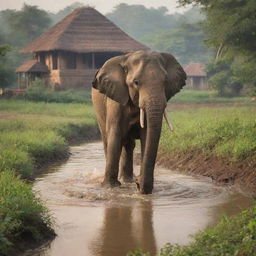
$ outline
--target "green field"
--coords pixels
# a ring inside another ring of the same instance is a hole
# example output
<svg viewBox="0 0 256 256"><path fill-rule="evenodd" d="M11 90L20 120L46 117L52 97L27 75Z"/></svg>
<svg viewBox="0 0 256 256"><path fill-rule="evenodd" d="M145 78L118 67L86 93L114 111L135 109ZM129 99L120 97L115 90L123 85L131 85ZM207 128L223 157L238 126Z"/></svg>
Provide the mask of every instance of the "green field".
<svg viewBox="0 0 256 256"><path fill-rule="evenodd" d="M93 111L91 105L78 104L37 103L22 101L16 101L0 100L0 128L1 132L0 137L0 253L7 255L13 247L14 243L22 244L23 240L31 240L38 243L54 233L51 227L51 219L46 209L39 200L32 192L32 187L28 184L20 179L20 177L28 179L32 177L39 168L46 165L50 162L66 158L69 154L69 149L68 145L71 140L79 141L95 137L98 134Z"/></svg>
<svg viewBox="0 0 256 256"><path fill-rule="evenodd" d="M24 236L35 242L39 242L54 234L52 227L52 221L47 210L40 201L32 192L32 186L24 181L34 176L39 168L48 164L53 161L64 159L69 155L69 143L95 137L98 132L96 126L94 111L90 104L72 103L66 104L58 103L35 102L20 100L2 100L0 102L0 184L0 254L8 255L13 247L17 245L16 241L23 241ZM232 105L212 107L190 107L181 109L170 106L168 112L173 122L175 130L172 134L164 123L159 150L159 154L170 158L175 154L184 154L196 151L210 156L219 157L235 162L256 160L256 107L254 103L240 104L237 108ZM234 219L226 219L219 225L213 229L209 229L199 235L190 247L184 247L168 246L162 250L161 256L171 255L175 256L192 255L254 255L247 252L254 252L252 245L255 240L255 208ZM141 251L134 255L142 255ZM195 104L195 99L190 99ZM210 247L214 243L214 248Z"/></svg>
<svg viewBox="0 0 256 256"><path fill-rule="evenodd" d="M181 91L172 98L171 97L170 103L221 103L246 103L248 104L253 103L253 99L249 97L220 97L216 95L216 92L203 90L202 91L187 89L182 89Z"/></svg>
<svg viewBox="0 0 256 256"><path fill-rule="evenodd" d="M201 108L189 108L185 110L172 110L168 111L170 117L174 124L174 133L170 132L166 125L164 125L160 143L160 153L165 155L177 153L183 153L196 151L205 154L213 155L219 157L228 159L230 161L236 161L250 159L252 158L256 160L256 105L251 106L229 107Z"/></svg>

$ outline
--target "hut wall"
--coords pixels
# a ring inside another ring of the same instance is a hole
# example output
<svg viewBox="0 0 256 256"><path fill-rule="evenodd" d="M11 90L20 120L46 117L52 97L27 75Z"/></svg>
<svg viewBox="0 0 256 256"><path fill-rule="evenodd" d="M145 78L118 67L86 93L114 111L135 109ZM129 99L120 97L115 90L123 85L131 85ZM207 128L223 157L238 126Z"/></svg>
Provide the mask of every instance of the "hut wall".
<svg viewBox="0 0 256 256"><path fill-rule="evenodd" d="M199 90L206 90L208 89L207 85L207 81L206 77L191 77L191 76L187 78L186 83L186 88L190 89Z"/></svg>
<svg viewBox="0 0 256 256"><path fill-rule="evenodd" d="M62 89L73 88L77 88L81 87L86 88L91 88L91 84L93 80L96 70L94 69L89 70L81 69L74 69L76 70L68 69L64 70L53 70L51 71L49 79L51 84Z"/></svg>

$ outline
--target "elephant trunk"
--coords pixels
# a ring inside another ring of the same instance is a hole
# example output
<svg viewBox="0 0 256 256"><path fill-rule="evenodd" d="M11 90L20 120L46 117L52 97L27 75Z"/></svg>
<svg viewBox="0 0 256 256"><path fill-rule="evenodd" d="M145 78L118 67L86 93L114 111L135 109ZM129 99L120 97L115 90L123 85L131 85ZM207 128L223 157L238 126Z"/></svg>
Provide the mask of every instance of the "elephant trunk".
<svg viewBox="0 0 256 256"><path fill-rule="evenodd" d="M146 119L146 126L147 126L145 146L143 156L141 168L140 187L140 191L144 194L148 194L152 193L153 187L154 173L154 169L158 146L161 132L162 122L163 115L166 103L158 99L154 99L150 98L145 105Z"/></svg>

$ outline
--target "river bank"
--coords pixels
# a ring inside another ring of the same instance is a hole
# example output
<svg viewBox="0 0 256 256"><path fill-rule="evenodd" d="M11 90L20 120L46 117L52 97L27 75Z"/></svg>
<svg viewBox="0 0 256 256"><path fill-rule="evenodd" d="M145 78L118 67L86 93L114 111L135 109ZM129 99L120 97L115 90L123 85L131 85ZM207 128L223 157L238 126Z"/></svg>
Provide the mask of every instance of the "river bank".
<svg viewBox="0 0 256 256"><path fill-rule="evenodd" d="M158 162L164 166L185 173L210 177L214 181L220 184L235 184L241 187L242 190L256 195L256 133L256 105L249 106L243 105L236 107L228 105L212 107L181 109L174 106L169 106L169 114L174 124L175 131L172 134L164 124L159 147Z"/></svg>
<svg viewBox="0 0 256 256"><path fill-rule="evenodd" d="M89 140L98 137L98 131L91 105L85 104L71 104L39 103L23 101L5 100L1 100L0 109L0 127L1 131L0 138L0 203L0 255L12 255L26 248L37 246L55 235L54 231L52 227L52 219L49 212L39 197L32 192L32 186L29 181L39 174L40 171L50 164L57 161L63 161L69 157L69 145L75 142Z"/></svg>

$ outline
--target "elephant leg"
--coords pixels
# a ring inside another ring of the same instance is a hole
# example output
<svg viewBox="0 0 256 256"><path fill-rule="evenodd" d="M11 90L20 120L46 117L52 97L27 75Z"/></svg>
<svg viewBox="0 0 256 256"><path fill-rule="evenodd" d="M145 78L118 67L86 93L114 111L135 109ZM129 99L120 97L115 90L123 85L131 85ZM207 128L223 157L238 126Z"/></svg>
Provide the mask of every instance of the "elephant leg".
<svg viewBox="0 0 256 256"><path fill-rule="evenodd" d="M111 187L120 186L121 184L118 180L119 163L119 159L120 159L122 145L121 144L121 135L117 128L111 128L108 135L108 136L106 148L106 162L105 177L103 182L102 185L107 187Z"/></svg>
<svg viewBox="0 0 256 256"><path fill-rule="evenodd" d="M128 139L130 140L126 143L124 145L122 148L121 158L120 167L120 176L123 180L125 182L133 182L133 153L135 146L135 140L133 139Z"/></svg>

